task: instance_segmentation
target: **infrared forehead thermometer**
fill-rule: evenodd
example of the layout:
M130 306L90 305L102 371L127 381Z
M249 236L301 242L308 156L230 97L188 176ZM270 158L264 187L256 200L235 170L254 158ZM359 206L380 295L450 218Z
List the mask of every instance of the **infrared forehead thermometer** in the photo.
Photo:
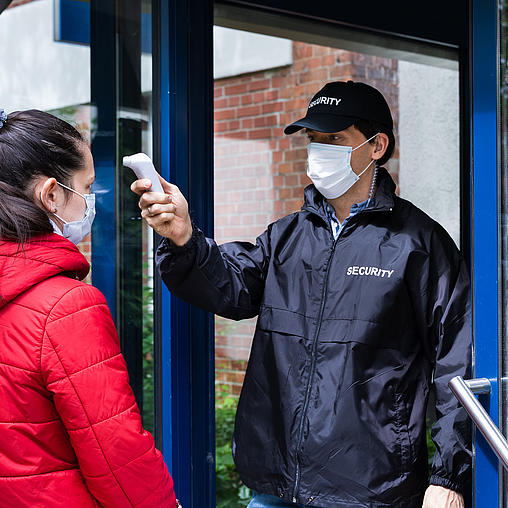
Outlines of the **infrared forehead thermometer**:
M133 155L123 157L123 165L132 169L138 178L139 179L148 179L153 183L149 191L164 193L163 189L152 161L145 153L138 153Z

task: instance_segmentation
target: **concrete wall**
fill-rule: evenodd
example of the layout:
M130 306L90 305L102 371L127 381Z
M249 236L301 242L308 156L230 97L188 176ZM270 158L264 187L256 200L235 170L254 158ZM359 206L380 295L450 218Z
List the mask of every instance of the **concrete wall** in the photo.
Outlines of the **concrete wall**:
M70 105L82 104L90 102L90 51L88 46L84 46L54 41L53 0L39 0L5 10L0 17L0 60L2 67L0 74L0 107L9 112L16 110L33 108L48 110Z
M214 78L216 79L289 65L292 63L292 44L291 40L222 27L214 25Z
M460 159L459 120L459 78L458 71L399 61L399 123L400 143L399 148L400 162L399 177L400 195L421 208L444 227L459 246L460 236L460 187L459 183Z

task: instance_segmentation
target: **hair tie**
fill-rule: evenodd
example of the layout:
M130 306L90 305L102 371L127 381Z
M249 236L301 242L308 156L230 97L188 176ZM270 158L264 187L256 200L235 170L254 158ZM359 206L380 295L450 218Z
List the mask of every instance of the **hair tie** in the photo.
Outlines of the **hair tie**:
M0 127L1 129L7 120L8 116L3 109L0 109Z

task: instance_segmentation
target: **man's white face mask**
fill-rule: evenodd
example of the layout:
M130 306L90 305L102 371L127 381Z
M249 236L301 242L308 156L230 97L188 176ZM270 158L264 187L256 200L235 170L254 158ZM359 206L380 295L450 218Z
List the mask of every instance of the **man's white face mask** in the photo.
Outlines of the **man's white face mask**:
M312 142L308 144L308 159L307 174L312 181L318 191L327 199L334 199L341 196L358 181L360 177L374 162L373 159L362 172L358 175L352 170L350 162L352 151L356 150L376 137L379 133L373 136L354 148L349 146L335 145Z

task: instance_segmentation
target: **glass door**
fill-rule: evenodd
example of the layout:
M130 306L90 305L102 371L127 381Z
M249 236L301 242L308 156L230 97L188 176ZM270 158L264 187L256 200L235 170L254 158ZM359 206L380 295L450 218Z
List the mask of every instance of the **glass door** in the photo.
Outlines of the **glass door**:
M256 12L217 3L215 9L214 44L214 237L219 244L231 241L253 241L270 223L301 209L304 189L310 182L306 174L307 142L305 131L288 137L282 133L286 125L305 115L310 98L327 82L350 80L365 82L378 88L388 101L395 122L396 151L385 167L397 184L397 193L426 212L446 229L459 248L468 246L467 221L461 220L468 211L468 204L461 200L461 188L467 181L467 165L461 165L460 77L458 51L449 50L447 58L426 54L425 45L397 53L389 50L382 38L375 44L356 44L353 39L362 39L358 32L338 35L336 27L331 28L325 23L290 22L283 16ZM257 318L239 321L215 317L216 437L216 502L218 507L246 507L253 493L241 482L232 460L231 449L235 410L245 374ZM435 451L429 434L435 414L430 410L427 416L428 429L427 438L430 465Z

